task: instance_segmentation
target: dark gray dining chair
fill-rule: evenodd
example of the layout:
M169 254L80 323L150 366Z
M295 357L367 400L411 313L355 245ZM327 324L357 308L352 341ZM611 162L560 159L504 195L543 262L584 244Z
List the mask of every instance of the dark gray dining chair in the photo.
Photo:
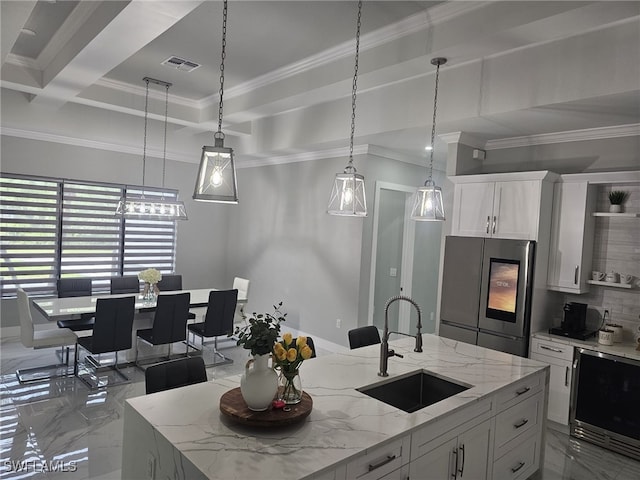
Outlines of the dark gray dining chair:
M158 297L153 319L153 326L150 328L137 330L136 335L136 351L135 362L136 366L142 367L142 363L139 360L139 353L138 340L141 340L150 345L156 346L161 345L168 345L168 349L166 359L170 359L171 355L171 347L173 343L178 342L186 341L186 326L189 312L190 298L190 292L174 294L160 294Z
M162 274L162 278L157 284L158 289L162 292L165 291L178 291L182 290L182 275L178 274Z
M110 293L115 294L140 293L140 282L137 276L133 275L134 276L130 276L112 277L110 280Z
M214 338L213 354L214 362L207 366L214 366L233 363L233 360L226 357L217 349L217 341L219 336L228 336L233 332L234 326L234 316L237 303L238 291L236 288L231 290L221 290L211 291L209 294L207 309L203 322L188 324L187 330L195 336L201 337L201 348L204 354L206 344L204 338ZM187 341L187 352L190 346L197 350L196 346ZM222 361L216 362L215 357L219 357Z
M196 357L188 357L159 363L148 367L145 372L145 383L146 393L149 394L203 382L207 382L207 374L204 361L200 356Z
M62 298L88 296L92 296L92 280L89 278L61 278L57 280L57 290L58 298ZM58 320L57 324L59 328L68 328L73 331L84 331L93 329L94 323L94 317L92 313L81 314L79 318L73 318Z
M183 290L182 283L182 274L162 274L162 279L158 282L157 286L160 292L167 291L178 291ZM197 318L195 313L189 312L188 315L188 320L194 320Z
M92 354L115 353L115 362L109 366L122 380L108 383L109 386L130 382L129 378L118 368L118 351L130 349L132 345L132 330L135 311L135 296L127 297L105 298L98 298L96 302L95 322L92 335L78 338L75 355L74 370L77 377L92 389L108 385L97 376L97 368L102 366L93 364L93 371L86 375L79 374L79 351L81 347Z
M354 349L370 345L380 344L381 342L379 331L377 327L369 324L368 326L360 327L349 331L348 334L350 349Z

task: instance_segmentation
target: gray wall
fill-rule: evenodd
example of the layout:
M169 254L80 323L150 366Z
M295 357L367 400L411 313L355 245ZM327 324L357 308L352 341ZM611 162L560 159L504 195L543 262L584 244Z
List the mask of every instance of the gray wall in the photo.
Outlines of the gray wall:
M550 170L560 174L596 172L601 171L613 171L636 170L640 169L640 136L629 136L625 137L557 143L525 147L488 150L486 158L481 164L480 171L466 173L493 173L514 171L537 170Z
M191 198L194 186L197 165L167 160L164 186L180 190L180 197L185 203L190 220L178 222L176 272L183 274L183 283L185 288L209 286L217 288L230 287L233 277L228 276L226 259L229 221L235 206L195 202ZM38 175L63 178L133 184L140 185L142 181L142 156L34 140L28 140L7 136L1 136L1 167L2 172ZM162 186L162 160L148 157L145 184L151 186ZM13 306L14 301L3 299L0 323L2 327L19 325Z

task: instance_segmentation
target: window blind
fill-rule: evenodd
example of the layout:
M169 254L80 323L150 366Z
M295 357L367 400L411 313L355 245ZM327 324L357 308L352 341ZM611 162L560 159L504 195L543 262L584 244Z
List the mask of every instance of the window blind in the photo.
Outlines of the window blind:
M122 219L114 214L123 188L104 185L94 185L87 183L64 181L62 188L63 192L60 267L60 278L81 277L92 277L92 290L97 293L110 291L110 277L120 275L122 234Z
M31 295L56 295L57 278L88 277L92 279L94 293L108 292L111 276L135 275L144 269L153 267L164 273L172 273L175 268L176 238L176 221L170 220L124 219L114 214L120 197L125 194L153 199L177 200L178 191L130 187L73 180L50 179L1 173L0 178L0 233L2 257L0 265L2 297L15 297L17 288L21 287Z
M135 218L126 218L124 228L124 246L123 275L133 275L147 268L155 268L164 273L170 273L174 271L175 263L176 239L176 229L174 220L151 220ZM151 201L159 201L163 198L168 201L177 201L177 192L173 192L136 189L129 187L126 192L128 197L139 199L143 197Z
M1 253L0 265L2 296L15 296L19 286L31 294L45 294L55 290L55 279L58 273L57 264L60 210L60 184L54 181L38 180L16 177L9 177L2 175L0 179L0 211L1 225L0 229Z

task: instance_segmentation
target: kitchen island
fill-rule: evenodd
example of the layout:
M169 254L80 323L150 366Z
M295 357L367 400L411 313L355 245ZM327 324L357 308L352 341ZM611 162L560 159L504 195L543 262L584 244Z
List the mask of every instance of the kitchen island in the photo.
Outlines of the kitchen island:
M301 367L302 388L313 398L313 411L301 424L273 429L243 426L235 423L220 413L219 400L224 393L240 385L239 375L127 400L125 404L122 479L180 479L219 478L223 479L308 478L331 479L440 478L462 469L468 478L527 478L540 467L543 457L549 367L539 362L432 335L424 334L424 352L413 352L413 339L403 339L390 342L396 352L405 357L390 357L387 378L378 377L379 345L371 346L307 360ZM424 370L467 386L467 390L409 414L360 392L356 388L387 381L418 370Z

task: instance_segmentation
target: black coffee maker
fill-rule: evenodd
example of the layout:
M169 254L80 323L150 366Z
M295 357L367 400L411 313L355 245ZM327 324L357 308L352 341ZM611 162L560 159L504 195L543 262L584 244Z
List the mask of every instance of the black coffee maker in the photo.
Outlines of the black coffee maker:
M585 331L587 308L587 304L574 302L570 302L565 304L563 308L564 312L564 318L561 324L561 330L570 334L580 333Z

